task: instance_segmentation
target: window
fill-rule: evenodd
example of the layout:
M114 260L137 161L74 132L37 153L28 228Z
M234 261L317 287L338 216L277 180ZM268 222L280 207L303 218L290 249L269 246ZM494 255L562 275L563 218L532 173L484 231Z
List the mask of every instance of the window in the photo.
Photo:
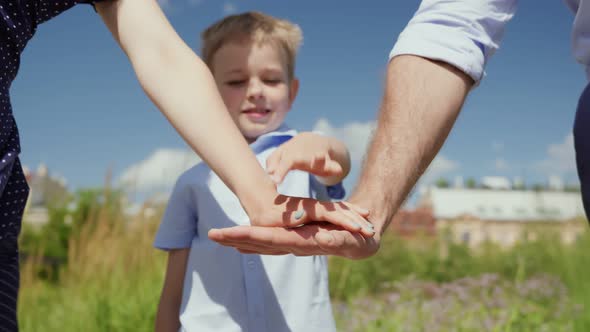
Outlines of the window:
M463 233L461 237L461 241L462 239L463 244L468 245L470 240L470 232L466 231L464 232Z

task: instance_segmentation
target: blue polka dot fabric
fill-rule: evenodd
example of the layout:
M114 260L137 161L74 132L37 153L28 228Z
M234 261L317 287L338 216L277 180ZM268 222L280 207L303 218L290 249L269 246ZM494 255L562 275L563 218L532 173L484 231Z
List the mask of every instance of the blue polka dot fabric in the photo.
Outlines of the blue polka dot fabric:
M22 52L40 24L53 18L79 3L88 3L97 1L87 0L82 1L66 0L0 0L0 152L0 331L18 331L16 307L19 284L18 257L18 236L20 232L23 211L28 197L29 189L19 159L20 147L18 130L11 106L9 91L10 87L18 72Z

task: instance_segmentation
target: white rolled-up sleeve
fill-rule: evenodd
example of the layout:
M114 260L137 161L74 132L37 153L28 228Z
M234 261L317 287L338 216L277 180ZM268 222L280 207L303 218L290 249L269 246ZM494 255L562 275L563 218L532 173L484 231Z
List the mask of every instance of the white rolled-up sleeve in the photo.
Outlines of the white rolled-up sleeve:
M402 32L390 53L390 59L399 55L410 54L448 63L458 68L470 76L475 82L479 82L483 76L486 63L498 48L507 22L512 18L516 10L517 0L423 0L418 10Z

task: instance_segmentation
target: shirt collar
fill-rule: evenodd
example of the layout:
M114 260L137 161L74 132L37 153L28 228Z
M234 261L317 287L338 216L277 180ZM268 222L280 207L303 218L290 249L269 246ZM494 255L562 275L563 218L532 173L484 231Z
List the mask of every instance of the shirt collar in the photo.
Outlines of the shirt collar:
M270 148L279 146L290 139L296 135L296 131L284 124L274 131L264 134L258 137L254 142L250 144L251 149L257 154L258 154Z

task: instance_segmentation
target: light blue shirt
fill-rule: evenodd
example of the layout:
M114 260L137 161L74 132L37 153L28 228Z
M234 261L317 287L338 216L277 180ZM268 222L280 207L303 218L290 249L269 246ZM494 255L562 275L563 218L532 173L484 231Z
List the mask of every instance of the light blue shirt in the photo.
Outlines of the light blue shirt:
M390 54L390 58L403 54L412 54L435 60L439 60L453 65L469 75L478 83L483 76L485 64L498 48L507 22L514 16L517 6L517 0L423 0L414 16L400 35ZM572 32L572 52L577 61L585 67L588 79L590 79L590 0L563 0L566 4L575 14ZM544 28L551 29L550 25Z
M155 240L155 247L166 250L177 248L190 248L183 290L182 304L180 310L181 331L216 332L246 331L250 332L313 331L335 331L328 287L327 260L322 256L298 257L293 255L271 256L242 254L233 248L222 246L208 239L207 234L210 229L250 224L249 219L237 198L206 164L201 163L185 172L178 180L173 191ZM290 196L329 199L328 188L322 185L310 174L299 171L291 171L277 190L281 193ZM259 137L251 146L260 163L264 166L267 158L277 146L296 135L296 131L283 126L276 131ZM331 197L341 199L345 195L340 184L330 189Z

